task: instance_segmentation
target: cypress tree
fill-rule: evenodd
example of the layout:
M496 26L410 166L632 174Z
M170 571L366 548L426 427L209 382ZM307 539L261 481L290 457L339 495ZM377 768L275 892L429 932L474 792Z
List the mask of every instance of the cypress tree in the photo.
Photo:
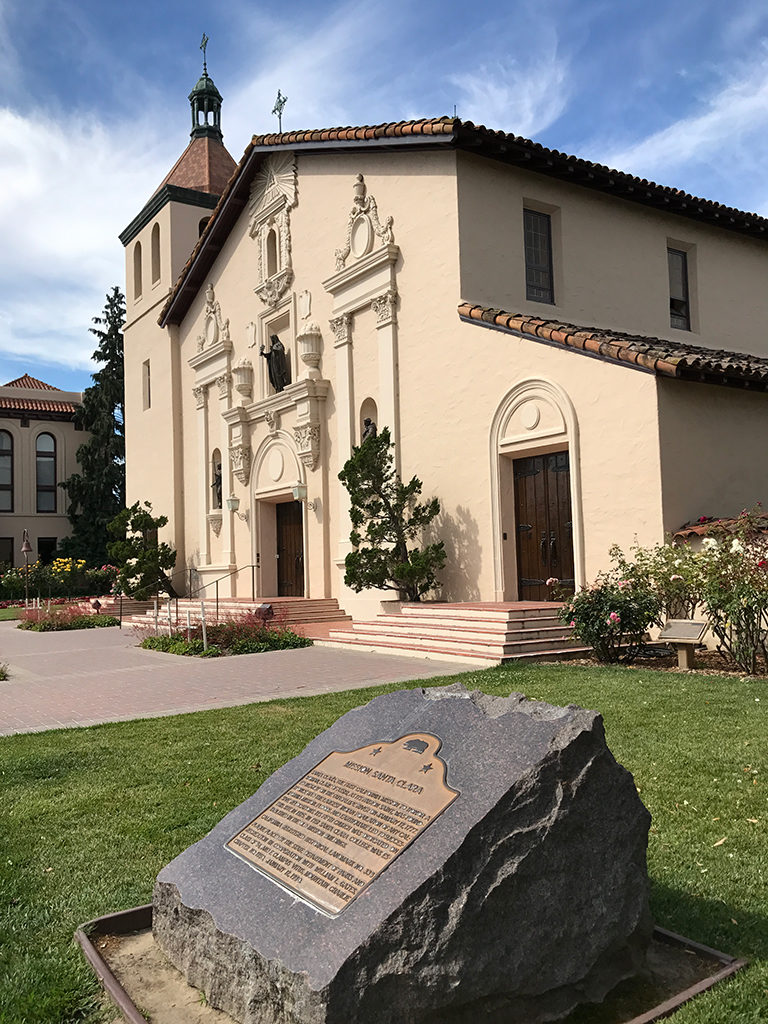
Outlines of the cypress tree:
M125 319L125 297L116 285L106 297L106 303L101 316L94 317L91 332L99 341L92 357L101 367L92 375L93 384L83 392L83 404L75 412L75 425L91 435L75 452L81 469L61 484L69 499L68 517L72 526L72 535L61 542L60 549L63 554L84 559L91 565L99 565L107 561L107 545L112 539L106 526L125 507L124 379L122 330Z

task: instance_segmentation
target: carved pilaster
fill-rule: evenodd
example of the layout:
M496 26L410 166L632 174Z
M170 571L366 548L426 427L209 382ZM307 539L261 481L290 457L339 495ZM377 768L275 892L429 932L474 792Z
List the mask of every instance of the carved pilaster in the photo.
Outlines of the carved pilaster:
M220 533L222 525L222 520L223 516L221 511L217 511L213 512L208 512L207 519L212 529L214 534L218 537Z
M197 409L200 410L205 408L207 395L207 390L206 386L197 386L192 389L195 399Z
M396 322L396 312L397 292L393 289L389 289L383 294L372 299L371 304L377 319L377 327L385 326Z
M345 313L340 316L330 320L329 323L332 331L335 337L335 347L339 347L350 343L351 339L351 321L352 319L350 314Z
M294 435L298 455L303 464L313 471L318 463L320 452L320 423L305 423L294 427Z
M230 446L229 450L231 467L234 474L243 485L247 486L250 474L251 458L251 447L249 443L238 443Z
M232 383L232 373L227 373L221 375L216 378L216 384L218 389L219 400L228 400L230 395L230 391Z

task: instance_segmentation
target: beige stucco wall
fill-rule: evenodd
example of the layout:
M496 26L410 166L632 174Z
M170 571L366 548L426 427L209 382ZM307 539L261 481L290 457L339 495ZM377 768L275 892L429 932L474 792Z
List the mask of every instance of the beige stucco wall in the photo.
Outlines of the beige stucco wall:
M38 436L43 433L51 434L56 440L56 476L58 484L80 469L75 458L77 449L89 436L83 432L75 430L73 422L30 419L28 427L21 427L19 420L2 417L0 421L0 429L8 432L13 440L14 464L14 511L0 513L0 537L13 539L14 565L25 565L21 550L23 531L28 531L33 552L30 556L30 562L37 558L39 538L55 538L60 541L71 533L71 526L66 514L68 502L65 492L57 487L56 498L56 512L36 513L36 445ZM28 389L0 388L0 392L10 397L11 392L26 398L39 396L40 392L32 392ZM56 400L70 401L82 399L80 393L54 393ZM42 397L50 396L52 392L45 392Z
M763 326L768 315L768 293L763 285L768 271L768 249L763 242L547 177L464 153L458 155L461 250L461 296L463 300L587 327L597 327L756 354L768 354L768 343ZM526 300L523 242L523 208L527 206L552 215L555 306ZM688 251L692 331L684 331L670 327L667 246Z
M607 564L609 546L659 542L685 506L707 506L703 473L686 475L678 438L711 407L724 417L729 438L744 432L763 399L713 388L659 384L651 374L460 321L456 309L461 299L597 326L746 348L711 284L722 272L737 302L755 282L765 255L751 241L451 151L297 154L296 203L289 211L293 283L273 309L257 296L256 243L250 236L248 208L239 217L180 326L160 331L155 320L172 278L164 276L157 295L129 305L126 333L126 404L128 501L147 498L172 520L167 532L179 550L178 566L195 565L206 582L258 561L255 586L260 596L275 596L275 502L291 500L294 483L304 483L314 508L304 507L305 595L332 596L357 617L377 611L380 594L354 595L343 586L343 557L349 549L348 497L336 477L359 434L363 402L376 402L378 426L393 429L402 476L422 478L425 498L437 494L443 510L432 534L444 540L449 554L440 595L445 599L488 600L514 596L514 520L510 466L512 458L568 448L571 460L577 582L588 580ZM557 309L523 301L522 212L524 200L557 208L555 240ZM333 255L345 242L355 178L360 173L383 221L393 217L394 247L373 249L371 269L357 275L352 257L340 271ZM669 329L666 247L670 238L694 244L701 336ZM259 344L277 331L289 354L293 382L281 395L270 395ZM215 448L222 453L224 499L231 493L240 500L239 515L212 507L211 455ZM322 360L317 374L301 361L298 334L312 320L322 333ZM253 366L253 393L237 391L236 367L245 359ZM151 359L153 406L142 408L141 365ZM320 425L315 457L300 447L300 435L312 422ZM182 235L191 246L203 211L187 209ZM398 292L394 317L370 302L391 287ZM220 587L250 597L250 568ZM765 300L759 293L740 320L757 325ZM538 410L530 430L515 403L524 401ZM251 450L243 469L237 469L227 452ZM740 455L738 475L745 479L750 458ZM348 329L336 322L349 313Z
M768 395L721 387L672 381L659 381L659 422L665 531L672 532L703 515L721 517L735 516L758 501L768 504L768 454L764 440L768 434Z

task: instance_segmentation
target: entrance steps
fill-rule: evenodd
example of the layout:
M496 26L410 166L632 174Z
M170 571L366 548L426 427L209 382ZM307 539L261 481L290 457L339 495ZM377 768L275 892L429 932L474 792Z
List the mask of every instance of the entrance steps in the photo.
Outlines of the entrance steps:
M292 626L310 623L331 623L338 625L351 622L351 618L340 608L335 598L317 598L266 597L255 600L240 598L218 598L218 614L215 600L204 600L206 623L230 621L252 612L266 604L271 605L274 613L267 621L277 626ZM160 627L167 627L170 604L171 623L182 628L186 625L188 611L193 625L201 622L201 600L196 598L179 598L168 601L166 597L158 608L158 622ZM152 603L143 614L134 614L123 619L126 624L146 627L154 625L154 607Z
M355 647L375 652L430 657L440 660L467 661L484 665L496 665L512 661L528 659L552 660L580 656L590 651L573 640L570 628L560 623L557 617L558 605L551 603L518 602L514 603L491 603L445 604L439 603L403 604L397 613L383 613L369 621L355 621L350 629L330 629L327 640L318 641L328 646Z

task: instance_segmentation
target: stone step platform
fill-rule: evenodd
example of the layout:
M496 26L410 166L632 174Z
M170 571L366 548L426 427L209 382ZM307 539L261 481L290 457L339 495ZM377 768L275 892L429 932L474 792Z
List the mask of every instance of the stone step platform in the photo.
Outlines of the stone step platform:
M206 623L235 620L259 608L263 604L271 604L274 614L268 621L276 625L290 625L317 622L338 624L351 623L351 617L339 608L338 601L332 598L314 599L275 597L267 597L255 600L235 598L219 598L217 619L216 602L212 600L204 600ZM199 599L180 598L161 603L158 612L158 623L167 625L169 604L172 622L181 626L186 626L188 610L193 626L201 622L201 603ZM147 627L154 625L154 604L142 614L132 616L127 620L129 624Z
M153 609L153 602L137 600L123 596L122 606L123 621L132 616L141 616ZM108 615L119 616L121 611L121 603L119 598L108 596L103 596L98 598L100 604L99 613ZM85 613L95 613L93 606L93 599L84 599L78 602L78 607Z
M405 604L370 621L353 623L352 628L342 630L331 628L324 643L339 647L351 646L381 653L397 653L492 665L514 660L535 659L557 659L580 656L590 650L574 641L570 629L557 620L558 605L551 602L478 603L463 604L438 603Z

